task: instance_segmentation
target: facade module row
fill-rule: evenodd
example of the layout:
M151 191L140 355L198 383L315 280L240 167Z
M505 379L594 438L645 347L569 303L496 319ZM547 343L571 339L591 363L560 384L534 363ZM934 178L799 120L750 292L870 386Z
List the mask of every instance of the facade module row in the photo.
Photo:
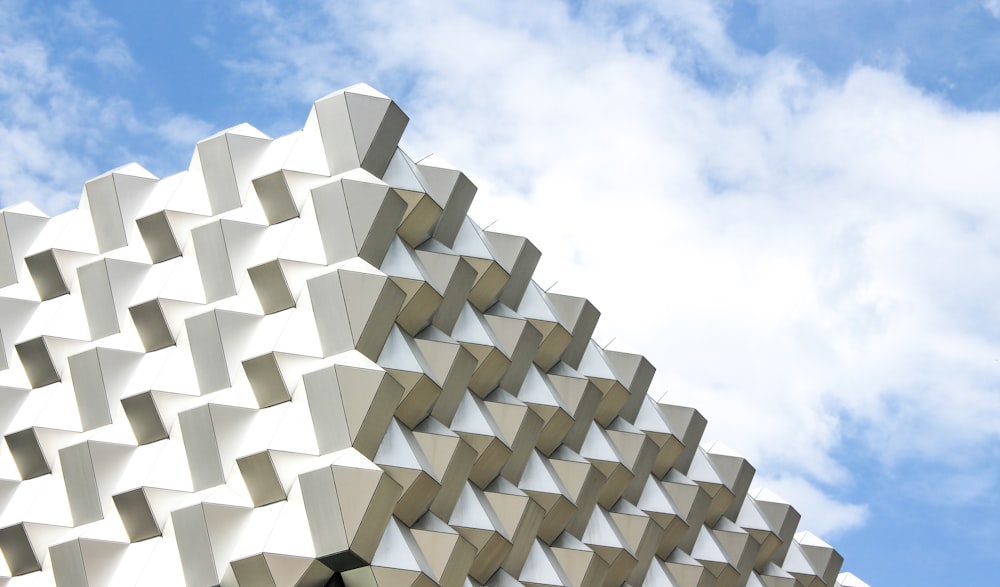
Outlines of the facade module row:
M658 403L646 395L655 369L643 356L602 349L591 338L600 313L586 299L546 292L531 279L541 253L526 238L482 230L466 215L477 189L464 174L433 156L414 162L397 145L409 119L392 100L361 84L316 101L303 130L273 140L246 124L198 142L189 170L160 180L134 163L86 182L78 209L50 218L26 203L0 213L0 507L0 584L18 586L190 585L295 586L496 586L859 587L865 584L841 569L842 557L820 538L798 530L799 513L768 490L750 490L755 468L721 443L701 445L705 420L695 409Z

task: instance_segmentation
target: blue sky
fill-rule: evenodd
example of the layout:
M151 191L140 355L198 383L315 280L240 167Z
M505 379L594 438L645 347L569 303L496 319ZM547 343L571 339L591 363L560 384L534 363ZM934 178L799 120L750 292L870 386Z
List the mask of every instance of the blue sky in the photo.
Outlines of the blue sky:
M592 300L604 314L596 338L645 355L659 368L651 393L701 409L711 421L706 440L721 439L752 459L759 480L800 507L804 522L843 552L849 569L874 586L989 584L1000 568L1000 305L1000 2L989 0L756 1L578 2L511 0L503 3L415 2L228 2L179 0L173 3L0 1L0 203L31 200L51 214L74 206L85 180L134 159L161 177L186 169L196 140L245 121L276 137L301 127L313 99L361 80L395 98L412 119L402 146L417 158L433 151L466 171L481 189L471 212L479 223L530 237L543 252L538 281Z

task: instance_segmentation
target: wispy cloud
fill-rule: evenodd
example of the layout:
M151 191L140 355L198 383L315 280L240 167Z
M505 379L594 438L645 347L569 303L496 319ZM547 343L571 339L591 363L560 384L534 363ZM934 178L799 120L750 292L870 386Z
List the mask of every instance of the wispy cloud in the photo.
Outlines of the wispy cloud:
M845 503L832 499L809 482L797 476L781 476L775 477L759 476L755 481L755 486L766 487L793 505L810 525L809 530L828 539L834 539L839 535L861 526L867 521L870 511L866 505Z
M745 51L731 39L724 3L687 0L669 3L514 0L503 4L374 0L366 3L308 1L295 7L254 0L232 17L249 27L242 36L201 40L229 69L231 87L267 104L289 132L303 123L301 105L356 81L367 81L397 99L413 120L403 143L412 156L435 151L471 175L481 190L471 212L481 223L530 237L543 251L538 280L560 291L587 296L605 313L597 337L645 354L660 369L651 393L671 402L695 405L710 417L708 439L720 437L747 455L761 470L761 478L802 508L808 527L841 532L864 523L867 509L860 499L828 488L857 484L856 460L887 470L929 471L941 464L970 491L948 490L948 500L972 503L997 486L999 471L980 465L1000 445L1000 318L995 305L1000 257L1000 114L964 112L908 82L911 54L889 50L884 59L864 59L835 75L787 51ZM5 205L29 198L52 212L74 204L83 179L134 158L153 170L175 171L194 141L218 129L198 116L157 103L140 105L79 76L87 66L96 77L142 73L113 19L86 2L58 3L54 24L44 26L32 4L0 0L0 199ZM847 441L861 456L844 454ZM67 33L54 40L52 26Z
M89 0L74 0L64 7L57 7L53 12L52 16L56 26L56 34L65 36L64 42L68 42L68 57L75 60L92 62L102 69L122 72L135 68L136 64L128 47L118 34L118 26L116 22L98 11Z
M6 205L26 199L41 201L44 207L64 207L75 195L66 191L67 179L85 173L87 163L65 145L77 132L75 114L81 110L93 111L96 106L85 97L79 95L64 73L50 63L48 50L42 42L23 33L17 26L17 13L10 11L3 20L9 25L0 30L0 108L4 113L0 123L0 132L5 137L0 143L0 201Z
M171 144L188 149L192 148L195 143L209 136L218 129L213 128L208 122L198 119L188 114L177 114L159 123L156 129L157 134L165 141Z
M0 3L0 203L8 205L29 199L51 214L76 205L84 180L137 158L147 165L158 163L162 154L173 155L171 141L184 134L184 152L192 149L193 131L208 128L191 115L176 115L156 104L143 105L154 113L136 117L130 97L102 90L101 76L129 75L137 68L124 41L118 36L115 22L86 1L50 5L42 15L33 4L9 0ZM93 71L82 71L83 63L93 65ZM172 122L166 133L165 122Z
M605 312L600 336L628 341L658 366L657 393L669 389L666 400L697 405L711 419L710 435L722 435L757 463L814 488L851 478L850 468L833 453L846 435L861 438L886 468L908 460L957 462L1000 441L1000 404L996 375L1000 318L994 308L998 260L1000 115L960 111L910 85L898 67L855 66L843 77L828 77L808 63L780 53L757 55L739 49L725 35L724 16L713 3L676 3L666 10L624 1L609 9L596 3L519 2L503 7L378 1L350 7L335 3L310 5L311 28L305 27L306 12L289 14L260 1L253 6L259 27L242 61L231 63L236 75L257 80L275 96L316 96L361 78L398 97L414 121L403 142L418 156L433 149L472 174L483 192L472 210L480 221L531 237L544 252L539 278L565 291L588 296ZM864 521L862 507L843 503L850 526ZM984 483L995 484L994 472L984 471Z
M1000 62L1000 37L996 36L995 0L957 0L949 2L898 0L852 3L791 0L756 0L752 2L727 2L735 14L728 22L727 32L755 50L764 53L774 50L799 54L811 60L831 75L844 76L858 63L903 72L914 84L964 107L986 110L1000 108L1000 84L993 73Z
M995 18L1000 19L1000 0L984 0L982 4L985 9Z

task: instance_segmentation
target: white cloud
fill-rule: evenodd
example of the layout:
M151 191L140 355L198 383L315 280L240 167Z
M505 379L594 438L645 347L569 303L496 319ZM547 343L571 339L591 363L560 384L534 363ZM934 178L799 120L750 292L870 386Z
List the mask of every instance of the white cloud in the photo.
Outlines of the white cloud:
M204 139L216 131L209 123L187 114L177 114L165 120L156 126L156 131L162 139L176 146L191 149L196 142Z
M259 3L262 37L258 59L242 68L278 95L316 96L361 78L402 99L413 121L403 143L415 156L434 150L468 172L482 189L472 211L479 221L530 237L543 251L539 281L591 299L605 313L599 336L627 342L659 367L654 393L670 389L665 400L696 405L710 418L709 436L720 436L769 470L835 484L851 475L831 454L845 436L858 437L888 466L909 459L962 463L999 442L1000 400L996 391L1000 325L993 294L1000 285L1000 203L995 194L1000 181L1000 115L960 112L910 86L899 72L859 66L842 79L829 79L788 55L744 55L726 38L717 8L702 2L676 4L668 12L629 2L601 11L585 2L576 14L560 2L518 2L507 6L372 2L356 8L328 4L327 21L313 27L321 41L289 35L293 23ZM258 62L274 66L253 73Z
M982 4L985 9L995 18L1000 19L1000 0L984 0Z
M136 64L127 45L117 34L117 23L97 10L89 0L74 0L64 7L55 7L52 17L61 27L58 33L79 41L70 52L73 59L92 62L102 69L112 70L120 73L135 68Z
M134 159L141 159L149 167L177 148L170 143L181 135L185 142L184 151L191 151L194 131L204 131L208 126L189 115L177 115L151 104L145 106L159 111L144 114L142 123L133 114L133 107L128 98L102 91L101 79L78 79L77 64L90 61L107 75L120 75L136 67L114 21L98 12L89 2L78 1L50 6L42 18L31 4L13 1L0 2L0 204L9 205L29 199L50 214L76 206L84 180ZM156 157L144 157L136 150L155 150ZM135 147L145 139L145 147Z
M777 477L758 477L755 481L755 486L766 487L791 504L803 516L800 526L831 540L842 534L864 525L869 515L869 509L864 505L842 503L832 499L806 480L793 476L781 476Z
M61 146L73 132L73 112L92 108L85 98L78 96L62 72L51 66L46 48L39 41L16 34L15 27L0 31L0 106L5 114L0 119L0 133L4 137L0 144L0 201L5 205L30 198L47 208L63 206L72 201L79 186L67 189L68 179L83 174L88 164Z
M745 453L779 492L801 507L814 531L840 531L864 522L864 507L825 497L822 487L850 482L852 470L834 451L848 437L890 467L910 459L947 464L972 492L952 491L953 500L973 500L997 484L997 471L976 465L1000 440L1000 397L997 390L1000 324L993 293L1000 284L1000 198L1000 115L958 111L910 86L899 71L859 66L841 79L830 79L792 56L744 54L729 41L717 3L687 1L652 7L639 2L565 4L550 0L464 6L449 2L312 3L300 13L259 0L243 8L258 26L245 37L255 45L229 59L237 87L253 87L256 98L284 106L291 99L312 99L356 81L368 81L399 100L413 121L403 144L416 157L434 150L469 173L481 189L471 213L483 224L530 237L543 252L538 281L557 290L590 298L604 313L597 338L646 354L660 370L651 393L699 407L711 420L707 440L719 437ZM172 149L217 131L194 116L156 109L149 124L138 121L129 102L76 84L69 68L24 19L18 3L0 1L0 197L6 204L30 198L51 212L75 202L81 181L98 171L90 154L113 147L114 138L155 135ZM105 67L130 69L131 58L111 23L76 2L72 23L96 18L109 53L98 59Z

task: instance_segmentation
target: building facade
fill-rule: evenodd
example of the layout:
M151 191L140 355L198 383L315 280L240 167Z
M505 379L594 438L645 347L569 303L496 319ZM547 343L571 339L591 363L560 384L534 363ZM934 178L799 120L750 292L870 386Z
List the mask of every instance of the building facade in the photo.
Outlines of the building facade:
M705 420L695 409L657 403L646 395L655 369L643 356L602 349L591 338L600 313L585 299L546 292L531 279L541 253L526 238L482 230L466 215L477 189L462 172L433 157L415 161L397 147L409 119L392 100L361 84L316 101L303 130L274 139L245 124L200 141L188 170L161 180L134 163L87 182L78 208L50 219L28 203L5 209L0 218L0 393L4 442L0 450L0 584L12 585L471 586L674 586L859 587L865 583L841 571L841 555L814 535L798 531L799 513L768 490L750 490L755 468L722 443L702 445Z

